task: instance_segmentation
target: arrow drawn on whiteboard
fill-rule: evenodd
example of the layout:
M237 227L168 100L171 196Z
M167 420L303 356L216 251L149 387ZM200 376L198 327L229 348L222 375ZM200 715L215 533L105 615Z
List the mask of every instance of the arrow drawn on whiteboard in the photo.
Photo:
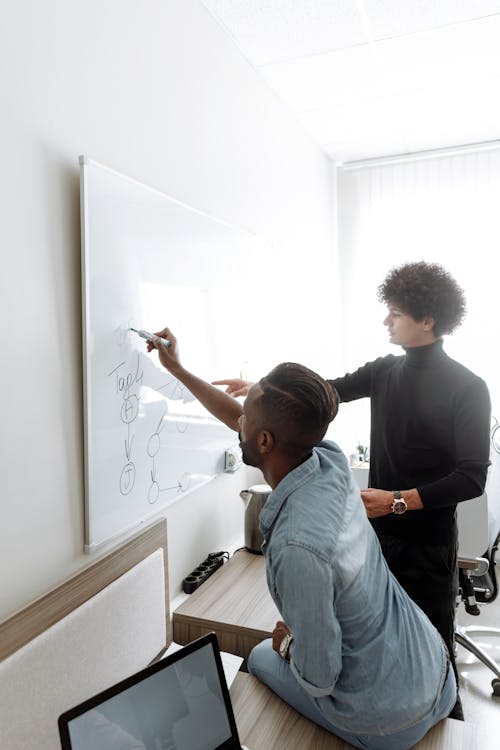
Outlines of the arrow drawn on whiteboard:
M160 434L163 429L165 425L164 418L167 412L164 412L159 421L155 431L150 437L148 441L147 452L150 457L154 459L154 457L160 449Z
M165 488L161 488L160 491L161 492L173 490L177 490L177 492L186 492L189 488L191 484L191 476L185 472L175 486Z
M165 425L165 424L164 420L167 413L168 412L164 412L164 413L161 417L159 422L158 423L156 430L157 433L160 433L163 429Z
M133 434L130 440L129 439L128 435L125 441L125 450L127 461L130 461L132 448L132 445L134 441L134 436Z
M152 468L150 473L151 475L151 479L153 483L156 482L157 471L155 461L153 457L152 464Z

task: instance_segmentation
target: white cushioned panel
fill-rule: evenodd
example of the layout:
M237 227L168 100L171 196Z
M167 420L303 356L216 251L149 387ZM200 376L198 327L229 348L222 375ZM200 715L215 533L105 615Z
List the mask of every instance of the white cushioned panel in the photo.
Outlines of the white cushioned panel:
M32 641L0 663L0 750L56 750L60 748L57 719L62 712L146 666L165 645L165 591L163 551L159 549L132 569Z

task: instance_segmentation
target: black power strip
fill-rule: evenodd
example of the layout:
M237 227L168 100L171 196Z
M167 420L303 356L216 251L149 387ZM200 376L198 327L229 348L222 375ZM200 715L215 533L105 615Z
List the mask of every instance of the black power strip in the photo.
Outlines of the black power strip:
M188 594L192 593L224 563L224 559L229 557L228 552L217 552L215 553L210 553L206 559L194 570L187 577L183 579L183 591Z

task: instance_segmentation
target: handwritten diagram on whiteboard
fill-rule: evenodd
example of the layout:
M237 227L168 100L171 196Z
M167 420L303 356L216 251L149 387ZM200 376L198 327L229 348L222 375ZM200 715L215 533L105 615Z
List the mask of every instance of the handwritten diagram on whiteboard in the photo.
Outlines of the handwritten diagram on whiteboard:
M194 397L158 363L156 352L147 354L145 342L130 327L155 331L167 324L179 338L182 359L188 368L209 380L237 371L244 354L238 350L241 331L236 311L247 286L254 283L250 272L243 281L240 270L250 256L258 265L260 250L255 237L216 220L90 160L80 156L81 191L86 496L86 550L90 550L141 523L223 471L225 450L237 441L236 434L212 418Z

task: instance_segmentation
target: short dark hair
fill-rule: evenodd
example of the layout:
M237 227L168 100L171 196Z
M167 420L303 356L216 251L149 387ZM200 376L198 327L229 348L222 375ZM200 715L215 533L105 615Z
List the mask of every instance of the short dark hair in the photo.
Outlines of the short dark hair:
M337 414L339 400L335 389L317 373L300 364L286 362L280 364L260 380L259 385L262 392L255 403L263 419L263 423L267 422L270 429L281 442L286 443L289 449L299 455L306 455L324 436L330 423Z
M392 269L378 289L378 300L389 305L395 305L415 320L421 321L428 316L433 318L435 322L433 331L437 337L443 334L451 334L462 322L466 313L466 304L464 292L452 276L440 264L421 261L401 265Z

